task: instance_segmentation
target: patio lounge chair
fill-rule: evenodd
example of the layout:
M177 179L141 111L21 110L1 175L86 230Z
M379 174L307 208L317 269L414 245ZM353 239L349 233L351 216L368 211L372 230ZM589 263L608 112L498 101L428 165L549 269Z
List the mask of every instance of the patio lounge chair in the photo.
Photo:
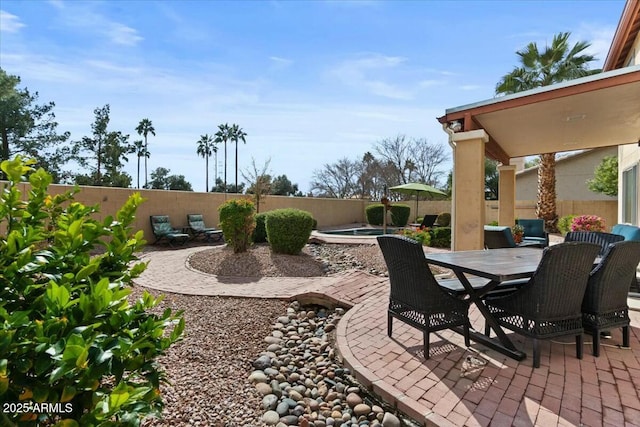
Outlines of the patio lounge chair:
M512 248L516 247L535 246L539 246L539 243L535 242L523 242L519 244L515 243L512 232L510 227L504 226L496 226L484 225L484 245L486 249Z
M435 222L438 217L438 215L424 215L423 219L420 225L420 228L424 227L428 228L432 228L434 226Z
M636 266L640 263L640 242L632 241L621 241L608 246L601 261L595 269L591 272L582 305L583 323L585 330L591 332L593 339L593 356L599 356L600 333L602 329L610 329L616 327L622 327L623 341L623 347L629 347L630 332L629 328L630 322L627 299L629 290L629 284L635 277Z
M516 224L520 225L524 228L523 243L530 244L536 244L539 246L544 248L549 246L549 237L547 233L544 228L544 219L517 219Z
M215 228L208 228L206 227L203 219L203 215L199 214L188 214L187 217L189 229L193 233L194 237L201 237L208 241L218 241L222 239L223 235L223 231Z
M151 215L150 219L152 230L155 238L154 245L164 240L166 240L170 246L174 246L174 242L183 246L190 237L188 234L173 228L167 215Z
M599 244L601 247L599 256L603 256L610 244L624 240L624 237L620 235L602 232L584 231L573 231L566 234L564 242L575 241L589 242Z
M576 342L576 355L581 360L583 353L583 331L581 307L590 273L595 259L600 249L599 245L585 242L568 242L545 248L540 262L529 282L507 296L486 298L485 303L500 325L525 336L533 338L533 366L537 369L540 365L540 356L539 339L548 339L565 335L574 335Z
M430 270L425 258L421 244L403 236L391 235L376 237L383 254L388 270L391 289L387 316L388 324L388 337L392 336L392 321L394 317L422 331L423 335L424 357L429 360L429 333L441 330L462 326L466 346L470 345L469 331L470 325L468 317L469 303L456 297L440 286Z

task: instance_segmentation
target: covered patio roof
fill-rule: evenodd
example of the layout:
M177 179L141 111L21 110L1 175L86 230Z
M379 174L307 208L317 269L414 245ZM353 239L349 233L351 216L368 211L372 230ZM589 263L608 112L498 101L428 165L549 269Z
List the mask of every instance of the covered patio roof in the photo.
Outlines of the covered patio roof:
M549 86L448 109L438 121L456 133L482 129L488 134L489 140L485 146L486 155L508 166L510 158L546 153L567 151L640 142L640 65L606 72Z

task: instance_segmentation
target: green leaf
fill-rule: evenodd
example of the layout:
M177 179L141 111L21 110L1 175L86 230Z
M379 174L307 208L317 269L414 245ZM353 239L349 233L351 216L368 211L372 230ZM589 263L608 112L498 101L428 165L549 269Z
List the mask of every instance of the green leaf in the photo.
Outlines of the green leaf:
M112 410L118 408L128 401L129 397L129 394L127 390L127 386L123 383L120 383L112 392L109 397L109 405Z

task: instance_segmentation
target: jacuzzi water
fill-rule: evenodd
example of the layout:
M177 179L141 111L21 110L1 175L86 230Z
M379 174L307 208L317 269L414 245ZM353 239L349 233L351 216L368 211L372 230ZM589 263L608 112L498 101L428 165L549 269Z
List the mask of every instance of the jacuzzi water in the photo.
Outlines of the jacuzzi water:
M353 228L349 229L332 230L322 231L318 233L325 234L347 236L378 236L384 234L382 228ZM402 228L392 227L387 227L387 234L394 234Z

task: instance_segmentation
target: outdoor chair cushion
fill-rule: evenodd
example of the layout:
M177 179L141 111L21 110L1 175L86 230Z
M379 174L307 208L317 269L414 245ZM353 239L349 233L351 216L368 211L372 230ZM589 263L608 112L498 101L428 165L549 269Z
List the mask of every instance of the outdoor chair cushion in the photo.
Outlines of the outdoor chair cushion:
M615 224L612 229L612 233L615 234L622 235L625 241L629 240L634 241L640 241L640 228L632 225L626 224Z
M510 227L504 226L494 226L484 225L484 245L487 249L510 248L517 247L513 237Z
M212 239L218 240L222 239L223 235L223 231L212 227L206 227L204 222L203 215L199 214L188 214L187 217L188 223L191 231L195 237L203 237L207 241L214 240Z
M174 243L185 244L189 238L189 234L181 232L180 230L174 229L171 225L169 217L166 215L151 215L150 220L152 228L152 231L156 239L154 243L158 243L163 240L167 240L167 241L171 247Z
M549 238L547 233L544 228L544 219L517 219L516 224L520 225L524 228L523 242L532 243L539 243L543 247L547 247L549 244Z
M435 222L438 217L438 215L424 215L422 223L421 222L420 227L425 227L429 228L433 227Z

